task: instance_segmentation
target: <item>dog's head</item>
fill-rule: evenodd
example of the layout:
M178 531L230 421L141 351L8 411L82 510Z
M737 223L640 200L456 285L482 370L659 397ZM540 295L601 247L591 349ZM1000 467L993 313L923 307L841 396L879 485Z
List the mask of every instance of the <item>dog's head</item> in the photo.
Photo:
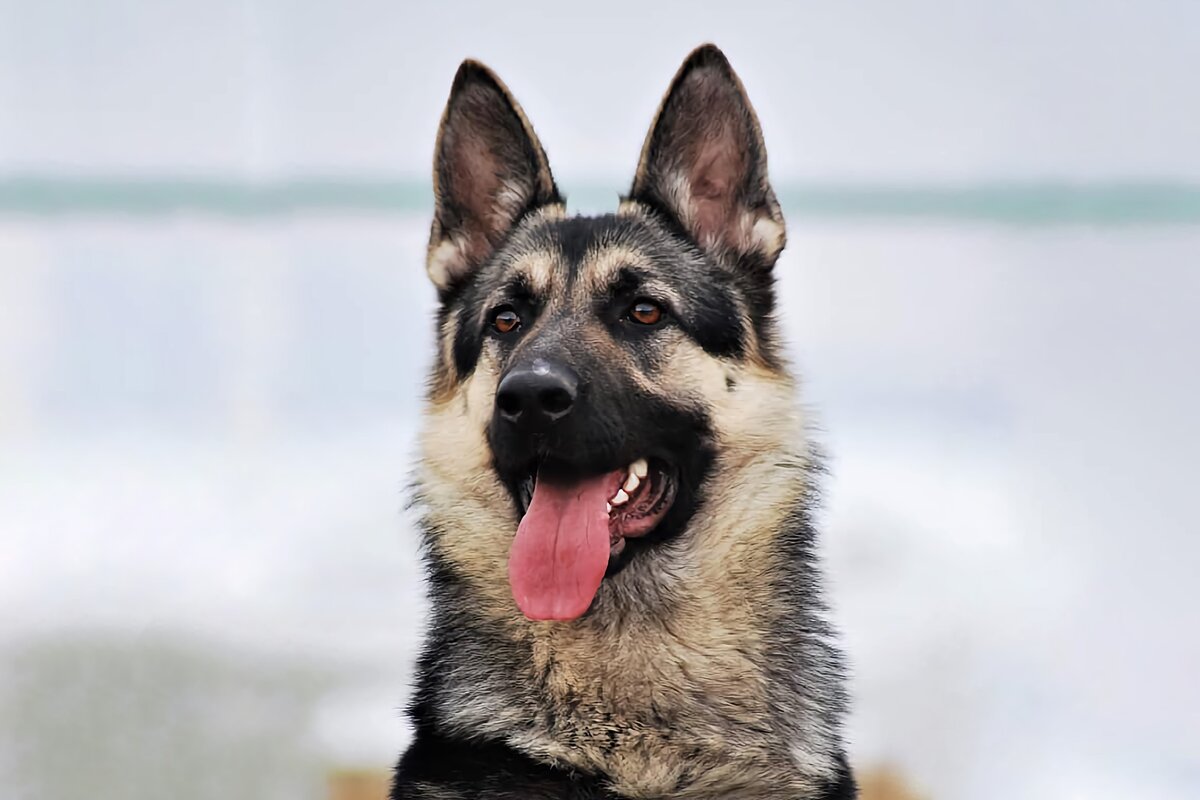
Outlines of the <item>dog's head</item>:
M424 440L424 461L431 474L421 481L436 547L459 571L481 583L503 584L503 568L519 609L533 619L572 619L586 613L606 576L615 581L630 563L691 533L692 522L717 493L733 509L733 494L760 491L738 468L776 447L792 429L789 381L779 362L773 331L773 267L784 245L785 229L778 202L768 182L762 133L742 86L722 53L710 44L693 52L677 72L645 141L631 190L613 216L568 218L544 151L517 103L493 73L476 62L465 62L456 75L438 137L434 170L436 209L428 255L428 272L439 293L439 349ZM729 476L720 487L713 482L717 469Z

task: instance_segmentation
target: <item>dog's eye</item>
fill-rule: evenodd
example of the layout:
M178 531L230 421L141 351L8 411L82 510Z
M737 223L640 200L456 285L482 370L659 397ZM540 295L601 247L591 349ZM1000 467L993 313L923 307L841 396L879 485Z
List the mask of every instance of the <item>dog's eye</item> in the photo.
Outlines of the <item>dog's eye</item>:
M510 307L503 307L495 312L492 319L492 326L498 332L504 334L509 333L519 328L521 321L519 315Z
M660 305L648 300L639 300L630 309L628 313L629 318L633 321L643 325L654 325L661 321L664 313Z

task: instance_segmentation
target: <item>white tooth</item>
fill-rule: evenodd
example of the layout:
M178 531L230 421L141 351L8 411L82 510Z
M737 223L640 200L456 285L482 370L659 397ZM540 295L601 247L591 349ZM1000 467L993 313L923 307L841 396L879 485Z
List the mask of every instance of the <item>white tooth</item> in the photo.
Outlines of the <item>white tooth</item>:
M606 503L606 513L611 513L612 509L612 504L610 503Z
M624 490L618 490L618 491L611 501L611 505L621 505L628 501L629 497Z
M646 459L639 459L630 466L630 471L640 479L645 478L648 473L648 464Z
M640 483L639 477L635 474L631 473L628 477L623 486L624 491L631 495L638 487Z

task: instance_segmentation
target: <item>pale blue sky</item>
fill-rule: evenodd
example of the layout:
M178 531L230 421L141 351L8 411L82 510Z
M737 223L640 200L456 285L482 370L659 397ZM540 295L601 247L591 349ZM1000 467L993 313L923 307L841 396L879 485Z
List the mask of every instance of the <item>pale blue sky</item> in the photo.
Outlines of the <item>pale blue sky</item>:
M1200 72L1200 5L1190 0L951 2L947 0L776 3L608 2L602 4L334 2L204 0L79 2L75 0L0 0L0 172L33 171L239 173L253 176L332 172L426 174L437 117L456 64L466 55L484 58L509 82L531 114L561 175L622 178L628 173L656 101L685 52L702 41L713 40L726 49L760 108L777 177L863 180L1138 177L1200 180L1200 111L1192 78Z

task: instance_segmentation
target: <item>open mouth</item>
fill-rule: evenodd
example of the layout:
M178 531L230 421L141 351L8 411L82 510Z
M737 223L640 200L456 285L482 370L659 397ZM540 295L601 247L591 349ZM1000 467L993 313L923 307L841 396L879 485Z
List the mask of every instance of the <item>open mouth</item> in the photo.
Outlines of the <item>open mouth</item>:
M524 481L518 494L524 510L510 553L509 576L514 598L525 615L532 619L576 619L588 609L609 567L624 552L627 539L643 537L652 532L669 511L675 499L677 482L673 468L658 459L640 458L622 468L591 477L564 479L544 467Z
M615 487L608 496L605 507L608 518L610 541L610 556L615 559L625 550L625 538L641 538L655 529L674 501L676 482L673 471L665 463L655 459L640 458L623 469L605 475L606 480ZM537 483L537 476L532 474L521 483L519 495L523 514L529 510Z

